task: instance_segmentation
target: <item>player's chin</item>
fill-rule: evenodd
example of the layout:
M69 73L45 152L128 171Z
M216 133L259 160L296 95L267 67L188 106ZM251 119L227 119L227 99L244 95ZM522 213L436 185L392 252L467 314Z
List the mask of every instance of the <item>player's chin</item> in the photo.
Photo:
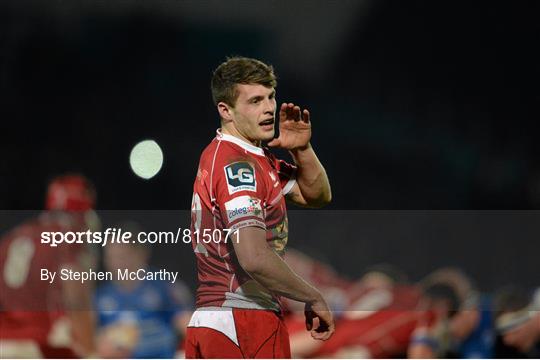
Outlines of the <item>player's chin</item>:
M273 139L275 134L275 130L273 126L271 128L268 126L261 126L261 128L259 132L260 134L260 139L263 141L269 141Z

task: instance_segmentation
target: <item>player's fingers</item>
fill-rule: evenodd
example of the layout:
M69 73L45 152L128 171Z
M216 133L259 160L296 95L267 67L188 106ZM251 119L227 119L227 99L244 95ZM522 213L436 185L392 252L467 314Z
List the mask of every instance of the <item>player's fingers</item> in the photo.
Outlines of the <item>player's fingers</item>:
M287 115L287 107L288 107L287 103L282 103L281 107L280 108L279 114L280 118L280 122L282 120L285 120Z
M329 311L321 311L317 313L323 325L328 327L329 328L334 326L334 323L332 313Z
M304 312L305 316L305 320L306 328L308 331L312 330L313 326L313 318L314 314L307 306Z
M287 106L286 111L288 121L293 119L293 114L294 104L292 103L288 103Z
M316 332L318 328L319 329L321 325L320 320L316 315L313 317L312 324L312 330L313 328Z
M335 326L333 322L332 324L330 324L326 330L326 331L323 332L323 340L327 340L328 339L332 336L335 331Z
M315 340L320 340L324 341L329 339L333 333L333 331L331 332L332 331L317 332L316 330L312 330L311 333L312 338L317 339Z
M306 328L308 331L312 330L313 326L313 318L309 316L306 316Z
M306 109L304 109L303 112L302 121L306 123L310 123L310 114L308 110Z
M322 340L326 341L327 340L332 336L333 332L334 331L327 331L323 333L323 335Z
M328 337L332 336L332 335L335 331L335 323L331 322L333 323L329 326L328 333Z
M313 338L317 340L322 340L323 336L323 334L314 330L310 330L312 331L310 332L312 337Z
M299 106L294 106L293 111L293 115L294 121L300 121L301 119L301 110Z

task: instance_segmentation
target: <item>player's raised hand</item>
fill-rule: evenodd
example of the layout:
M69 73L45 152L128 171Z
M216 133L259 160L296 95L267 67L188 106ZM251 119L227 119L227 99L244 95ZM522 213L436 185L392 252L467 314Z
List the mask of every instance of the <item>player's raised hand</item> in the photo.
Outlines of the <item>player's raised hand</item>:
M317 340L327 340L331 337L335 330L335 326L332 314L325 301L321 298L320 300L310 304L306 303L305 307L306 329L311 332L312 337Z
M288 150L302 149L308 146L311 138L311 129L310 114L307 109L301 110L299 106L297 106L292 103L283 103L280 108L279 115L279 137L274 139L268 143L268 146L275 147L279 147Z

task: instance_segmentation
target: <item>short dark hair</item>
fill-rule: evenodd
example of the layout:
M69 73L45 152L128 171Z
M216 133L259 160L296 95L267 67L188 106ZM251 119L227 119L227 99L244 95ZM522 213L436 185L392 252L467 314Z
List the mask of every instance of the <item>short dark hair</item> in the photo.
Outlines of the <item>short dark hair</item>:
M274 72L273 67L253 58L241 57L236 56L229 58L217 67L213 73L211 84L212 97L215 105L221 102L234 106L238 96L236 84L259 84L269 88L278 86Z

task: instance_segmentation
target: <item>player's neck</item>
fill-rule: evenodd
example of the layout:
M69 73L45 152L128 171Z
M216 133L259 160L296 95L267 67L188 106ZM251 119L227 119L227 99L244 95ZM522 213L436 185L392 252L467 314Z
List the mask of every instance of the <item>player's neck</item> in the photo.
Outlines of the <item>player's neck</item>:
M234 126L226 127L228 126L222 126L221 131L223 134L227 134L228 135L233 136L249 144L257 147L261 147L263 143L259 140L251 140L242 135Z

